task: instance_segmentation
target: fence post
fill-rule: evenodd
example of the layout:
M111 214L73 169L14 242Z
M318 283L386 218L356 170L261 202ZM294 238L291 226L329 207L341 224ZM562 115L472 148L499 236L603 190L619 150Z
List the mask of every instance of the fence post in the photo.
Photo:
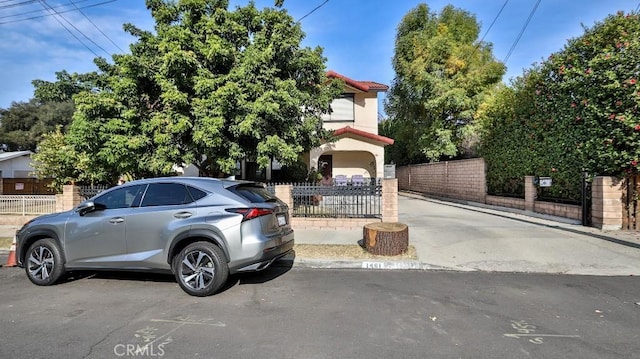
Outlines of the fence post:
M56 205L57 210L65 211L70 210L82 202L82 197L80 193L80 187L75 185L63 185L63 191L62 196L56 196L56 201L61 201L61 203Z
M600 176L596 176L593 181L592 188L592 223L594 227L606 230L618 230L622 228L622 182L613 177Z
M275 196L281 200L289 207L290 213L291 215L293 212L293 204L292 189L292 185L275 185Z
M525 210L534 212L535 208L535 200L537 192L536 187L534 183L534 176L525 176Z
M383 179L382 184L382 222L398 222L398 181L395 177L394 179Z

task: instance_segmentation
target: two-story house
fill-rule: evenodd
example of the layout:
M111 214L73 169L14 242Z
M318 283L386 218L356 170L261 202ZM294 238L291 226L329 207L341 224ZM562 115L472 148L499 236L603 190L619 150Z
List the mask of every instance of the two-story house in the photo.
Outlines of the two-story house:
M382 178L384 167L384 147L394 143L394 139L378 135L378 93L388 91L388 86L371 81L357 81L330 70L326 75L330 78L338 78L344 80L345 86L342 97L335 100L331 103L332 112L323 118L325 128L333 131L338 141L330 143L326 143L312 150L308 155L309 168L314 168L323 173L328 173L333 177L348 177L359 176L367 178Z

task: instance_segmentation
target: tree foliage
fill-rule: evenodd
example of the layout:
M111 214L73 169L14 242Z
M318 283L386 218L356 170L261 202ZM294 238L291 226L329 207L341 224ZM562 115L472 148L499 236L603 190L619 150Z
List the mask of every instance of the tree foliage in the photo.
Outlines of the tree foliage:
M135 177L173 173L175 165L195 164L203 175L212 176L232 172L237 162L244 158L255 160L264 168L273 157L285 166L296 162L300 153L317 145L325 133L320 116L328 110L331 100L340 94L339 82L327 83L322 48L311 49L300 45L304 35L299 24L282 8L257 9L254 3L228 10L228 1L194 0L167 1L148 0L147 5L155 21L155 32L144 31L128 23L124 28L137 38L129 54L114 56L112 65L102 60L97 61L103 83L99 91L85 92L75 97L77 109L67 139L79 154L87 158L89 169L100 169L107 176L125 172Z
M35 151L44 134L54 131L58 125L64 130L71 121L75 108L72 100L72 96L82 91L93 89L97 79L96 74L70 74L65 71L56 73L56 82L51 82L40 80L31 81L34 87L34 98L27 102L14 102L8 109L0 109L0 143L4 150L10 151L27 150Z
M484 97L501 79L505 71L505 66L493 58L491 44L478 40L479 26L474 16L465 11L447 5L439 14L431 12L426 4L420 4L404 17L397 30L393 65L396 75L390 90L386 106L386 110L393 124L386 126L394 132L389 134L397 140L394 146L403 147L397 151L403 156L393 160L399 163L424 158L434 161L458 156L469 150L464 147L474 135L474 128L475 114Z
M509 187L510 179L529 175L552 176L554 183L549 190L554 196L576 200L580 198L580 172L585 171L592 175L623 175L629 172L637 172L640 155L640 119L638 109L640 102L640 90L637 84L639 73L638 60L640 56L640 19L637 14L619 14L608 17L591 28L586 28L583 35L569 41L562 51L553 54L545 61L529 70L514 82L511 88L505 89L485 111L487 130L482 141L482 152L488 164L489 191L499 191Z

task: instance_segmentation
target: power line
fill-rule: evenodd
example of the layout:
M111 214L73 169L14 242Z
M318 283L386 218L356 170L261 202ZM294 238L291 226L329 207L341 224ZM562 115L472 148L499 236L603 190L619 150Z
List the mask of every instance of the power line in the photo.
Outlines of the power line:
M97 57L101 57L100 56L83 42L81 41L79 37L75 35L72 31L63 24L57 16L53 16L55 14L51 14L57 22L68 32L79 42L92 53ZM48 4L43 0L38 0L42 6L50 12L55 10L47 8ZM58 14L58 16L60 16L61 17L62 16Z
M0 22L0 25L8 24L13 23L37 19L41 18L56 15L53 13L48 13L48 14L30 17L28 18L14 20L2 22ZM79 8L83 9L98 6L117 1L118 0L110 0L98 3L81 7ZM46 9L44 10L39 10L27 12L20 14L4 16L0 18L24 15L30 13L47 11ZM78 11L74 9L62 11L57 11L57 13L61 14L69 12ZM56 7L52 7L55 9ZM88 0L81 0L86 1Z
M46 11L47 10L40 9L39 10L35 10L27 11L20 13L12 14L8 15L0 16L0 19L3 18L17 17L29 14L36 13L41 13ZM68 3L64 4L62 4L53 6L51 7L57 9L66 7L70 5L72 5ZM75 3L85 2L90 0L80 0ZM69 11L75 11L73 10L66 10ZM61 13L64 11L60 11Z
M29 1L24 1L16 3L9 4L0 6L0 9L12 8L15 7L27 5L29 4L38 2L40 0L27 0Z
M542 0L537 0L537 1L535 5L531 11L520 32L517 37L507 54L503 62L505 65L513 52L515 48L519 42L530 21L535 13L541 1Z
M484 40L487 35L505 8L509 1L510 0L506 0L499 11L490 25L480 40L480 44Z
M117 48L122 52L126 52L120 48L114 41L97 26L81 9L77 7L73 0L69 1L73 4L77 11L79 11L95 28L106 38Z
M310 15L319 9L327 3L328 3L329 0L325 0L325 1L316 7L300 18L296 21L298 22L302 21L302 20Z

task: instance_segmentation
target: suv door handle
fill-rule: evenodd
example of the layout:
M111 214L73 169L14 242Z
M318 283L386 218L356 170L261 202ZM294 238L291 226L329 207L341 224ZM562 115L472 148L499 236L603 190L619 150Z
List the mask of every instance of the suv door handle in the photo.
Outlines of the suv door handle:
M124 218L120 217L116 217L111 219L110 218L109 223L115 224L118 224L124 222L125 220Z
M175 214L174 213L174 217L180 219L188 218L192 216L194 214L190 212L179 212Z

